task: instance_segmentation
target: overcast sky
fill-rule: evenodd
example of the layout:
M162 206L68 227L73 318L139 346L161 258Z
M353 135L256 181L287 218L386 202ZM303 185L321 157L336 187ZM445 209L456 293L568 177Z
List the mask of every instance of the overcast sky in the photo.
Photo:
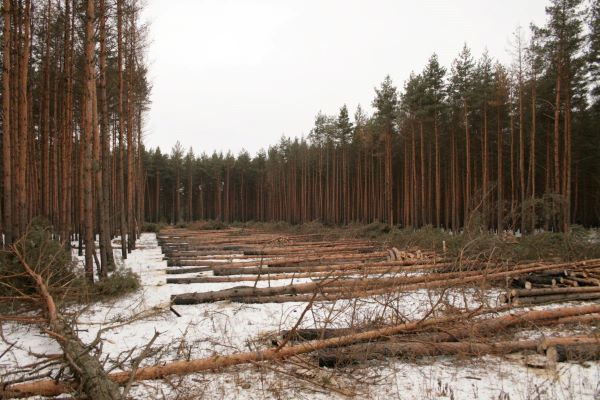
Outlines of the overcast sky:
M369 0L302 0L149 0L145 17L150 26L151 45L148 54L152 84L152 104L146 120L146 145L169 152L178 139L186 149L192 145L195 153L231 150L235 155L244 148L253 154L279 141L282 135L293 137L307 135L319 110L329 114L337 114L340 105L347 104L352 114L359 103L370 113L375 87L389 74L399 89L412 71L420 72L432 53L436 51L442 64L448 67L466 41L476 58L487 48L491 56L505 62L510 62L510 39L517 26L522 25L527 33L530 22L542 24L547 0Z

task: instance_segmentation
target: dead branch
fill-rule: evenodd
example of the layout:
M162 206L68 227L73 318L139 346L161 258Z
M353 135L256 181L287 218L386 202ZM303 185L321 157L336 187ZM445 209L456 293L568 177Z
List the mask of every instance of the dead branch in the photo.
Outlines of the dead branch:
M24 269L35 283L37 291L42 299L49 326L48 333L57 340L62 349L71 369L75 376L78 385L85 394L91 398L102 400L115 400L122 399L118 386L108 378L98 359L91 355L88 346L84 345L58 311L47 285L43 278L30 267L17 246L13 246L13 250ZM68 386L74 388L73 383Z

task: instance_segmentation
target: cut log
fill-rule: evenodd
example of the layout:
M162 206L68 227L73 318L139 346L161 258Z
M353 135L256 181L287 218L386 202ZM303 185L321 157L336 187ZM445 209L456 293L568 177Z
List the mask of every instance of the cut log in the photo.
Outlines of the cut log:
M428 356L449 355L479 356L487 354L504 354L526 350L536 350L541 342L534 340L522 340L520 341L503 341L490 343L472 342L437 342L433 343L419 342L406 342L402 343L392 342L384 342L366 343L348 346L342 348L321 350L317 355L319 366L323 367L336 368L359 363L374 359L387 359L391 357L398 357L413 360L417 358Z
M576 344L566 345L562 344L547 348L547 355L549 355L550 349L554 349L554 361L557 362L574 361L578 362L587 361L593 361L600 360L600 343L593 343L591 344Z
M426 356L451 355L478 356L486 354L504 354L528 350L533 350L543 352L552 347L559 349L559 361L564 361L580 356L589 359L597 359L600 354L600 340L595 337L569 336L565 337L535 340L520 340L487 342L473 341L451 342L427 342L419 341L362 343L335 349L327 349L317 352L319 365L332 368L363 362L367 360L394 357L401 357L407 359L414 359Z
M526 280L534 285L548 285L555 286L562 278L556 275L552 274L546 274L540 275L537 274L533 275L529 275L525 277Z
M512 314L494 318L482 319L471 319L468 324L461 324L456 327L443 327L440 332L429 333L419 335L416 339L421 342L444 342L457 341L464 338L478 338L517 327L525 326L530 324L535 326L550 325L564 323L574 323L583 321L582 317L592 316L597 319L596 310L600 310L600 305L594 306L572 307L566 307L550 310L537 310ZM405 339L401 338L390 338L389 341L401 341Z
M276 257L262 260L262 263L259 261L228 263L216 263L211 265L218 265L222 268L258 267L267 265L272 266L279 266L297 264L307 265L309 263L332 263L337 261L385 259L387 253L383 252L373 252L375 253L363 254L332 255L296 257ZM193 265L193 261L189 261L191 264L181 264L184 265Z
M594 292L590 293L579 293L561 294L549 295L531 296L527 297L523 296L516 297L512 299L512 303L516 305L536 304L540 304L552 302L578 301L593 300L600 299L600 292Z
M600 287L566 287L562 288L539 288L526 290L518 289L513 289L509 292L511 297L527 297L545 295L565 294L578 293L591 293L600 292Z
M573 287L578 287L579 285L577 281L570 279L561 277L560 279L559 277L559 281L561 284Z
M555 346L564 346L587 345L600 345L600 336L568 336L566 337L553 337L545 338L540 344L538 348L541 351L545 351L549 348Z
M210 267L192 267L188 268L167 268L166 270L166 274L181 274L192 273L203 272L212 270L212 268Z
M289 285L277 287L265 288L256 288L248 286L242 286L216 291L196 293L187 293L170 296L172 304L183 305L197 304L231 299L243 297L262 297L280 295L284 294L289 295L299 294L298 290L303 290L303 293L318 289L319 285L315 283L310 283L305 286L293 285Z
M519 277L517 278L513 278L509 280L510 282L508 286L513 287L529 289L532 289L533 287L532 283L526 280L527 279L523 277Z
M569 274L569 279L579 284L579 286L596 287L600 287L600 279L592 278L589 277L585 278L574 276L570 273Z
M363 263L341 264L327 264L303 265L285 266L241 267L237 268L216 266L213 269L215 275L223 276L228 275L253 275L265 273L267 267L270 272L277 273L306 272L328 272L334 270L368 270L373 269L379 272L408 272L425 270L454 265L454 263L444 263L432 264L428 259L427 263L416 261L406 261Z

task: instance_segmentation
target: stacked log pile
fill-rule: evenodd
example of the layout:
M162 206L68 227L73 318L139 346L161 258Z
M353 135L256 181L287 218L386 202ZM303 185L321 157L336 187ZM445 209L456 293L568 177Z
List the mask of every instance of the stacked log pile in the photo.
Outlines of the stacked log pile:
M513 288L506 293L501 300L505 303L510 303L515 305L538 304L579 300L595 300L600 299L600 267L593 262L589 262L576 268L550 269L525 275L511 280L510 284Z

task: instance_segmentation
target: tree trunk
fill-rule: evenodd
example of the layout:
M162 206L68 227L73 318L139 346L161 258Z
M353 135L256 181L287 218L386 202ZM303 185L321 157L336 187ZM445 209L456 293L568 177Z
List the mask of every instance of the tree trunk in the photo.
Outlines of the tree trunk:
M13 240L13 206L12 202L13 198L12 185L13 174L12 173L12 151L11 102L11 45L12 41L11 36L11 21L12 17L11 0L3 0L3 31L2 82L3 87L2 106L3 136L2 140L3 150L3 211L4 235L4 246L11 244Z
M94 25L95 13L94 0L87 0L85 27L85 66L84 71L85 75L84 90L83 129L84 137L81 143L80 148L83 159L83 191L84 213L83 219L85 234L85 272L87 279L93 283L94 279L93 274L93 266L95 250L94 235L92 180L93 140L95 129L94 111L95 81L94 52L95 47L94 38Z
M117 179L118 179L118 210L120 226L121 246L122 259L127 259L127 234L126 211L125 180L124 137L124 125L123 102L124 81L123 74L123 0L117 0L117 41L118 53L117 57L118 81L118 131L119 139Z
M435 146L435 197L436 219L436 226L440 228L441 222L441 191L442 193L441 184L441 170L440 147L440 138L438 125L437 120L437 109L434 109L434 124Z
M503 135L501 123L501 105L499 105L497 111L497 182L497 231L499 235L503 232L504 204L503 162Z
M465 157L466 172L465 179L465 186L464 209L464 226L466 227L468 220L471 208L471 154L470 135L469 130L468 109L466 99L464 102L464 107L463 111L464 115L465 135L465 146L466 150Z
M110 188L111 170L110 166L109 123L107 92L107 66L106 35L106 0L100 0L100 7L100 85L101 129L100 133L101 139L101 183L98 184L99 211L100 227L100 240L101 252L103 248L106 258L106 264L102 266L101 275L105 276L109 269L114 268L115 265L111 242L110 215Z
M28 213L27 188L28 155L29 137L29 115L28 92L28 79L30 48L30 32L31 0L25 0L25 5L22 18L23 41L22 48L19 44L19 68L18 97L18 113L19 117L18 124L19 135L18 146L18 150L17 188L17 211L19 216L18 223L18 234L19 236L25 232L29 219Z
M50 115L50 16L51 2L48 0L46 13L45 40L44 65L43 69L44 73L43 82L43 98L41 118L42 119L41 152L41 166L42 204L42 215L48 218L50 211L50 179L49 156Z
M531 128L530 139L529 180L529 184L532 203L531 208L531 222L530 229L532 233L535 229L536 223L535 206L534 201L536 194L536 156L535 152L536 146L536 136L537 132L536 128L536 80L534 76L532 83L531 94Z
M385 171L385 191L387 220L390 226L394 225L393 211L392 190L392 181L393 177L392 170L392 126L387 126L385 135L385 150L386 154Z

